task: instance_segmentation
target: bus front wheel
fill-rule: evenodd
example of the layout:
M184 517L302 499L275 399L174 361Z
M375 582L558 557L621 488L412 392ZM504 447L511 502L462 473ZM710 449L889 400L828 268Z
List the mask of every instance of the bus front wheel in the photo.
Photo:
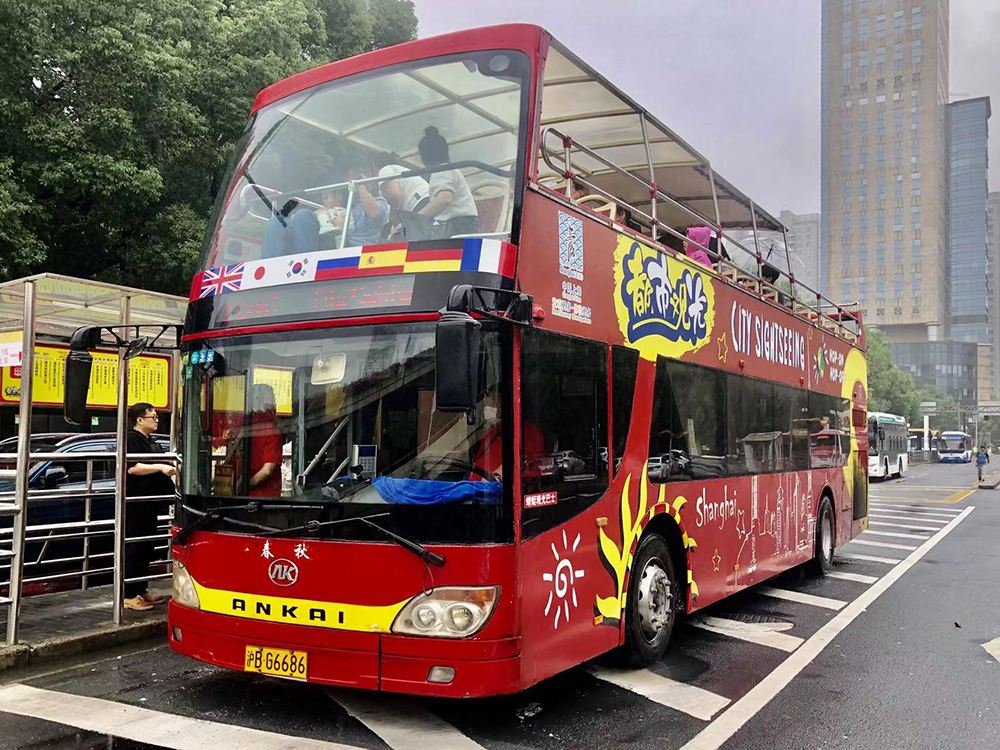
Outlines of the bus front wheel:
M828 497L824 496L821 502L817 516L816 533L816 543L815 556L811 564L812 572L818 575L824 575L833 569L833 562L835 542L835 526L832 506Z
M628 666L639 667L648 666L660 660L668 646L675 620L675 600L682 595L676 576L669 548L664 538L656 534L650 534L641 541L635 555L628 590L625 617L625 641L623 647L623 660Z

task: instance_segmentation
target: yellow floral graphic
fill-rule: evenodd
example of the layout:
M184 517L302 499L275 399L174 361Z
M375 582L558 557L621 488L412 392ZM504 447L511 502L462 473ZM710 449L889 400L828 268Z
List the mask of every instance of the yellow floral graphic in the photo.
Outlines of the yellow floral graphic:
M648 484L645 480L647 469L645 464L639 481L638 504L634 514L630 497L632 474L626 477L622 490L619 523L621 542L620 546L606 534L603 528L598 528L599 554L602 564L609 574L615 587L614 594L607 597L595 596L595 623L619 627L627 596L626 587L633 560L632 551L646 524L658 513L667 512L673 517L679 528L683 528L680 517L680 510L688 500L680 495L670 505L665 500L666 486L661 486L655 504L647 510L649 499ZM689 568L687 572L688 587L693 597L698 597L698 588ZM686 550L697 548L697 542L682 531L682 541Z

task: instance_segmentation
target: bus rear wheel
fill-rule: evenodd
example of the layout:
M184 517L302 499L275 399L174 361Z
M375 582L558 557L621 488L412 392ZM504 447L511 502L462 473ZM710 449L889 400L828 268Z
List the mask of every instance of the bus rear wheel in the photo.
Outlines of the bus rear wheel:
M623 661L630 667L649 666L661 659L669 643L675 620L675 600L682 594L678 584L669 548L664 538L656 534L650 534L642 540L636 552L629 582L625 612L625 640L622 650Z
M815 555L810 565L813 573L821 576L833 570L833 563L835 540L835 527L833 511L829 498L824 496L821 502L817 517L816 532L816 542Z

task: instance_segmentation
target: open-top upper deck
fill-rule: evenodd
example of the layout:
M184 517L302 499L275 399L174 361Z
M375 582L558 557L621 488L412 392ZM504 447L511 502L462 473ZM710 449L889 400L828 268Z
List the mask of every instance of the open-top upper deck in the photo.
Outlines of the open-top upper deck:
M785 231L777 220L715 171L707 158L537 26L515 24L464 31L400 45L322 66L274 84L261 92L206 245L205 272L192 286L192 301L217 313L193 317L196 329L215 328L233 320L235 308L240 322L330 314L356 314L365 307L342 303L342 289L325 290L324 304L270 309L250 291L297 282L329 281L370 275L393 276L415 270L436 271L438 278L420 277L379 298L416 310L437 310L443 302L441 288L457 282L503 285L517 276L516 246L522 241L524 192L531 188L557 196L598 220L650 242L662 253L682 252L687 228L709 226L714 240L704 248L721 280L783 308L854 345L864 346L857 310L835 304L798 282L789 268L768 267L757 233ZM359 195L378 199L390 182L429 185L428 198L456 173L469 189L463 215L410 217L417 204L393 203L380 231L358 231L374 214ZM420 149L431 126L445 139L447 162L427 165ZM224 322L210 296L241 292L247 301L230 305ZM728 234L733 228L753 231L748 247ZM380 312L404 312L381 302Z

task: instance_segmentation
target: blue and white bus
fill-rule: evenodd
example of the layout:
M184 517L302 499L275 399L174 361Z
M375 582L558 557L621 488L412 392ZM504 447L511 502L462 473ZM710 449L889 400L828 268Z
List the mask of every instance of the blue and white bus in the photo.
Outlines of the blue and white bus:
M968 463L972 460L973 438L967 433L957 431L942 431L938 444L939 462L959 462Z
M869 447L868 454L868 472L870 478L887 478L893 475L902 477L908 467L908 454L909 442L907 421L903 416L877 412L868 414Z

